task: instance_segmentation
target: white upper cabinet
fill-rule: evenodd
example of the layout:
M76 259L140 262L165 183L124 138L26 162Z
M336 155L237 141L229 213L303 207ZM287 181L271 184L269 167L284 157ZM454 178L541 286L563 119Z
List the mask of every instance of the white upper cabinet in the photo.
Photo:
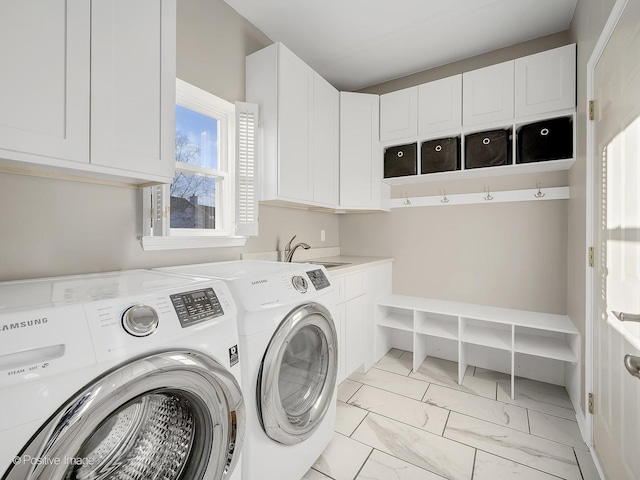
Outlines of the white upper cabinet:
M150 172L171 178L174 172L175 130L175 1L139 0L132 2L120 0L102 0L92 2L91 41L91 164L136 172Z
M279 173L278 193L281 198L311 202L313 198L313 169L311 153L311 129L313 101L313 70L287 49L283 47L279 50L278 65L278 131L279 141L278 145L279 163L278 167ZM269 114L263 111L263 115Z
M380 141L383 142L402 139L415 136L418 131L418 86L409 88L385 94L380 96Z
M434 134L462 128L462 74L446 78L423 84L418 86L418 135L427 137Z
M246 62L246 101L259 104L263 139L262 200L281 203L336 208L338 200L338 166L339 158L338 143L339 99L338 92L292 52L280 43L275 43L247 57Z
M314 72L313 95L313 150L313 196L314 202L331 207L338 205L339 193L339 92L318 74Z
M21 161L47 161L58 165L67 161L89 163L89 153L90 3L85 0L49 0L45 2L34 0L7 0L0 3L0 63L2 70L0 77L0 158Z
M375 95L344 92L340 92L340 208L347 209L363 209L376 210L383 209L382 201L383 195L382 188L383 166L382 149L378 140L379 136L379 97Z
M171 182L174 170L175 46L176 0L144 0L132 3L121 0L50 0L45 2L32 0L9 0L0 4L0 60L3 69L0 84L0 168L16 168L39 172L48 172L137 184Z
M575 43L515 60L515 117L522 117L547 113L575 107L576 93L576 48Z
M463 78L463 123L465 127L496 123L503 121L512 122L514 115L514 60L464 73Z

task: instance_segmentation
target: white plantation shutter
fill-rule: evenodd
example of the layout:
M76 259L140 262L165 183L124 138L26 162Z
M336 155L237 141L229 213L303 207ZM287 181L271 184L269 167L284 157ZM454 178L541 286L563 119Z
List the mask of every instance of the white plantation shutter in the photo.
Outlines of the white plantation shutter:
M259 183L258 170L258 143L257 139L258 129L258 104L236 102L236 229L236 234L243 236L258 236L258 204L259 194L258 187Z
M162 236L168 236L169 233L170 221L169 215L170 211L170 206L169 185L158 185L156 186L150 187L151 193L151 214L150 235L155 237Z

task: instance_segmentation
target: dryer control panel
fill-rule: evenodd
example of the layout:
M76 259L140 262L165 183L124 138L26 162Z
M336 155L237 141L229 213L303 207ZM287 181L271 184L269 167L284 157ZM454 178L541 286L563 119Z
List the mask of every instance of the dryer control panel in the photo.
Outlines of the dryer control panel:
M216 295L212 288L204 289L184 293L169 295L183 329L199 322L224 315L224 312Z
M323 271L320 269L309 271L306 272L309 278L317 291L319 291L325 288L330 287L330 283Z

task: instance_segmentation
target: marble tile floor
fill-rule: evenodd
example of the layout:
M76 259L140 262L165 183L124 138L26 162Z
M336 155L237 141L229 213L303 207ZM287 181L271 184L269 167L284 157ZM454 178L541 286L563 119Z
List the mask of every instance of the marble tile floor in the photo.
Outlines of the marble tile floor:
M516 379L516 393L514 401L509 397L510 379L508 375L469 366L462 385L457 385L457 363L428 357L416 372L411 371L412 353L393 349L365 374L355 373L339 385L335 433L327 448L302 480L555 480L600 480L587 447L582 440L571 403L565 388L526 379Z

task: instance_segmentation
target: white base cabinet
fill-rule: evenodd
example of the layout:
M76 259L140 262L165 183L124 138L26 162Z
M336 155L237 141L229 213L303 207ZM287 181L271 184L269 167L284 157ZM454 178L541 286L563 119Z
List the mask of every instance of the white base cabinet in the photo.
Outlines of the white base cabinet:
M492 366L494 370L511 373L511 399L515 396L514 383L517 363L527 357L560 361L572 368L576 368L580 354L580 334L568 316L517 310L399 295L393 294L377 302L376 323L376 358L381 358L393 344L393 332L404 331L412 337L413 371L417 370L428 355L433 355L439 350L448 351L450 356L452 348L458 364L458 383L462 384L469 362L469 356L472 351L478 358L478 351L485 350L484 358L498 358L502 365Z
M332 275L337 292L337 302L335 323L338 336L338 384L355 371L366 372L375 362L374 335L375 325L375 308L377 301L391 293L391 285L392 265L391 263L370 267L360 272L339 276Z
M137 184L171 182L174 173L175 99L175 40L176 0L128 2L121 0L88 1L80 0L38 2L13 0L0 4L0 61L4 67L0 79L0 170L63 175Z

